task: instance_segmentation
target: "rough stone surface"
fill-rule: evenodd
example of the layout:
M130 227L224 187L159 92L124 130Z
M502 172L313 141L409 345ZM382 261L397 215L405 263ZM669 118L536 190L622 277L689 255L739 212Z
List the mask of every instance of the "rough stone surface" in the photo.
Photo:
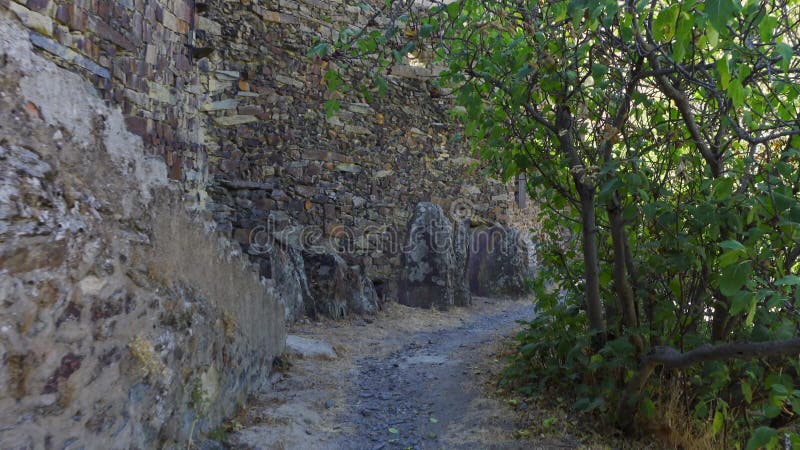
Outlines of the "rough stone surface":
M208 161L210 205L221 228L232 235L258 226L270 211L285 211L299 225L313 229L320 240L342 240L336 251L350 265L359 265L370 280L381 285L385 296L394 300L402 244L406 239L406 225L418 201L438 203L447 212L456 199L471 204L471 213L491 223L503 220L510 205L509 186L486 178L475 166L467 144L452 139L460 129L448 116L449 100L433 97L414 71L392 70L387 94L368 104L358 95L342 95L340 112L328 119L325 115L325 103L331 96L325 89L324 75L335 63L306 57L309 48L320 39L335 38L341 28L364 25L371 15L361 9L340 1L230 2L211 0L204 15L217 24L237 24L198 37L198 46L214 49L213 55L198 62L209 67L209 71L198 74L202 84L207 80L209 100L202 103L230 106L236 100L236 109L209 109L203 113ZM215 181L221 178L235 182L223 185ZM383 1L366 2L382 8Z
M497 225L489 228L477 228L472 231L468 273L470 290L473 294L481 296L494 296L519 297L526 294L526 279L533 275L533 250L531 241L518 229Z
M428 202L421 202L417 206L408 226L408 239L402 254L402 265L398 287L398 299L401 304L417 307L447 309L454 304L456 261L453 242L453 226L439 206Z
M140 137L127 132L122 111L109 107L87 81L34 53L25 31L0 9L0 362L0 448L161 448L217 426L250 392L266 387L273 357L283 351L285 332L282 309L238 247L213 232L215 224L207 217L186 212L181 192L170 183L164 161L147 153Z
M361 269L357 266L349 266L344 259L336 253L320 252L306 252L304 260L306 273L308 277L312 294L313 310L312 316L319 314L335 319L344 318L350 313L361 314L372 314L378 309L378 300L372 282L362 275Z
M364 275L362 267L348 263L336 250L331 242L315 241L311 245L308 241L307 228L296 225L291 217L273 210L266 222L268 226L251 231L252 242L246 245L250 254L257 255L261 265L261 273L272 282L277 297L284 306L287 320L293 321L305 316L314 317L323 316L335 319L340 319L354 314L361 315L374 313L380 307L380 300L371 280Z
M454 304L457 306L469 306L472 302L472 297L469 285L468 272L468 261L470 253L470 223L469 219L464 219L454 218L453 250L454 254L453 274L454 284Z
M336 238L335 231L345 230L350 244L338 250L349 264L361 266L367 277L381 285L386 298L394 298L405 226L417 201L432 201L447 210L455 200L470 202L473 214L490 223L506 221L513 197L508 185L487 179L475 167L468 145L453 139L460 129L448 116L449 100L432 96L424 79L431 69L398 65L389 77L388 94L368 104L357 95L342 95L340 113L327 119L324 105L329 98L323 78L333 62L305 57L319 39L334 40L342 28L365 25L372 14L341 1L296 0L267 2L210 0L199 6L188 0L98 2L50 0L44 8L39 1L3 0L0 11L31 30L21 34L56 64L81 74L99 90L105 100L121 107L125 126L144 141L146 154L163 160L168 177L181 185L186 203L212 213L220 231L243 244L252 229L261 224L270 211L286 211L299 225L313 227L323 238ZM248 255L259 264L271 254ZM383 0L368 0L376 10L383 7ZM344 73L346 80L356 73Z
M283 305L285 312L285 319L290 322L313 313L309 308L312 297L305 271L305 264L301 252L294 248L281 246L276 246L271 254L269 261L271 265L270 273L275 287L276 296Z
M298 356L303 358L332 359L336 359L338 355L330 344L319 340L293 335L287 335L286 340L286 354Z

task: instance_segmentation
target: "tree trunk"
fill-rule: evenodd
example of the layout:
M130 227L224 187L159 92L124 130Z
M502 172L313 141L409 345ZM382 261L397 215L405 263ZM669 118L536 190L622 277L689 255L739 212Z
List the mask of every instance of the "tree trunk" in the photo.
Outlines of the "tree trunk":
M614 285L622 315L624 328L637 328L639 324L636 308L635 295L629 281L626 266L626 251L627 237L625 231L623 219L616 199L612 199L609 203L607 210L609 219L613 250L613 273ZM640 355L644 348L641 337L638 333L630 336L631 340Z
M632 431L640 394L656 367L663 366L668 369L678 369L709 361L737 358L748 359L762 357L800 355L800 337L786 340L754 343L746 342L702 346L688 352L682 353L671 347L662 346L654 348L652 353L642 358L639 372L627 385L621 396L617 413L617 424L620 429L629 435Z
M577 188L580 198L581 207L582 235L586 296L586 306L594 350L598 350L605 345L606 338L599 284L599 265L595 203L595 189L586 185L576 179Z

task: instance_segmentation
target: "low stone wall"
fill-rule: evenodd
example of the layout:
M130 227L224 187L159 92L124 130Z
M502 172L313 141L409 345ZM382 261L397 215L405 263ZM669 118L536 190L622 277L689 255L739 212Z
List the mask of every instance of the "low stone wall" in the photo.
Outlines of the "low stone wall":
M106 105L93 87L78 75L58 67L33 52L29 35L0 9L0 362L0 448L154 448L183 441L217 425L223 417L230 416L249 392L264 387L274 356L283 351L285 333L282 307L236 244L229 244L213 232L215 225L204 217L187 214L181 193L168 182L168 168L160 157L148 156L141 138L126 131L122 112Z

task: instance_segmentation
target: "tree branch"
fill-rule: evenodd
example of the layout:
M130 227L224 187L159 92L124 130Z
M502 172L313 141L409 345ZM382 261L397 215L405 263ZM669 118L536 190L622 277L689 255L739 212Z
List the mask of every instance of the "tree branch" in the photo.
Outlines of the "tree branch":
M627 433L631 431L636 413L639 395L652 374L659 365L669 369L680 369L704 362L737 358L742 359L749 359L774 356L783 356L800 354L800 337L786 340L763 342L741 342L713 345L705 345L684 353L667 346L656 346L651 353L642 357L640 369L636 376L630 380L620 399L617 417L617 426Z

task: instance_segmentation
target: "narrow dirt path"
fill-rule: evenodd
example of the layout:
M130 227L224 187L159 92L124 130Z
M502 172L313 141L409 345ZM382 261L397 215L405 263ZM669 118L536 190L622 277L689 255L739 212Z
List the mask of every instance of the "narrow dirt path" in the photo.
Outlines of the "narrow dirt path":
M331 343L339 356L333 359L290 358L290 369L273 376L273 389L253 399L232 423L232 431L225 439L228 448L261 449L340 449L344 450L413 449L497 449L552 448L541 443L514 440L514 431L518 428L517 415L507 404L490 396L485 373L491 365L495 370L499 363L494 355L499 341L513 334L519 326L515 321L529 319L534 315L531 301L507 301L478 298L471 308L459 308L446 312L426 311L389 303L377 318L366 321L359 319L347 324L328 322L295 326L291 333ZM214 448L215 443L207 442L200 447Z
M504 411L492 411L500 408L484 397L475 372L481 366L483 353L480 349L511 333L517 320L531 319L533 312L533 304L512 304L508 310L472 317L460 326L419 333L409 338L409 342L400 349L384 356L362 358L358 364L360 369L356 384L350 391L353 412L346 418L354 431L339 441L339 449L353 449L462 448L466 449L483 448L488 444L495 448L524 448L522 443L508 439L513 435L515 423ZM500 422L501 416L510 422Z

